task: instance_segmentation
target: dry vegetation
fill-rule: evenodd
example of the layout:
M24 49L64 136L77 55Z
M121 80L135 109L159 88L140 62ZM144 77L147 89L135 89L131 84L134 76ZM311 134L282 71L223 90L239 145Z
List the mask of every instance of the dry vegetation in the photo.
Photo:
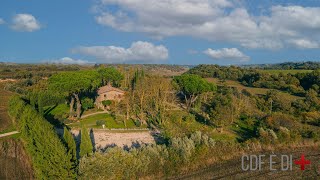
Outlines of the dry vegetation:
M195 179L232 179L236 176L236 179L296 179L315 179L320 176L319 167L319 158L320 154L318 150L319 145L302 145L304 146L291 147L295 150L289 148L285 148L276 150L263 150L262 152L250 153L251 154L257 154L255 155L264 154L267 158L271 154L277 155L274 161L280 162L280 155L284 154L293 156L293 160L299 159L302 153L306 155L306 159L311 161L311 169L309 166L303 171L300 170L300 166L294 165L292 171L269 171L269 163L266 159L261 171L243 171L241 168L241 155L234 157L231 159L226 161L214 163L207 167L193 173L177 178L175 179L186 179L190 180ZM278 163L273 166L276 169L280 169L282 164Z
M10 139L6 138L7 139L1 139L0 142L0 179L33 179L33 172L31 164L31 161L22 145L22 143L20 140L11 138Z
M12 93L8 91L4 90L4 83L0 83L0 124L1 124L0 128L0 132L10 127L12 123L12 122L9 116L8 115L7 111L8 105L8 101L11 96L14 93Z

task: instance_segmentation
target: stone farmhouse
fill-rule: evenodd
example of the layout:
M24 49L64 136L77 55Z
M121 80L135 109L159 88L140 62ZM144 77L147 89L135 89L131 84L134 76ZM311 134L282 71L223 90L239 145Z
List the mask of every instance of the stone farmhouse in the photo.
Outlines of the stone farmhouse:
M114 101L118 102L122 100L124 96L125 93L126 92L118 88L112 87L109 83L108 85L100 87L97 91L97 93L98 95L96 99L95 104L98 109L108 110L110 108L106 106L101 102L108 100Z

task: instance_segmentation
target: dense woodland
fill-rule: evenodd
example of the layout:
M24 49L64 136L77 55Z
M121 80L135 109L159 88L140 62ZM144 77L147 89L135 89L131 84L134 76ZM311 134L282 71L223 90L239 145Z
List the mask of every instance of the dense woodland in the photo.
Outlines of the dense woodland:
M269 73L269 71L262 71L258 69L247 69L239 67L234 66L226 67L222 67L215 65L200 65L192 69L187 73L199 75L204 78L218 78L222 80L231 80L238 81L246 86L252 87L256 87L272 89L277 89L283 91L300 96L305 96L308 90L313 90L319 93L320 71L316 70L310 72L306 72L302 71L297 73L292 73L288 72L284 73L280 71L276 74L272 73Z
M172 73L172 76L153 73L158 65L140 66L118 65L113 67L101 65L89 66L33 65L7 65L1 66L1 78L8 78L10 73L18 74L12 78L18 81L7 83L5 88L18 94L11 99L10 103L9 114L15 121L25 143L27 150L31 156L36 177L40 179L51 179L59 177L63 179L122 179L171 177L201 168L211 164L220 159L227 159L248 151L257 151L267 147L288 147L302 143L314 143L320 140L320 101L319 97L320 73L317 66L311 67L312 63L308 63L303 66L312 71L293 73L273 73L255 68L243 68L234 66L202 65L197 66L185 72L184 67L174 66L159 66L160 69L179 73ZM127 148L112 147L101 149L94 149L89 136L89 129L81 126L81 142L78 148L70 132L70 128L66 124L79 119L83 113L90 109L94 109L93 102L96 96L96 89L108 83L125 91L125 98L120 102L108 102L112 107L112 115L117 122L121 122L126 125L132 120L138 127L143 125L151 130L160 132L159 137L160 141L156 144ZM252 93L244 88L240 89L224 83L218 85L207 80L213 78L223 82L229 81L241 83L243 87L267 89L265 94ZM48 117L48 107L55 107L61 104L68 104L68 113ZM64 128L64 136L57 135L56 128ZM294 98L289 100L282 94L287 94ZM301 65L289 65L294 68Z
M263 69L268 69L289 70L294 70L292 69L301 70L315 70L320 69L320 63L318 62L308 61L304 61L306 62L287 62L275 64L267 64L249 65L244 65L244 67L254 68Z

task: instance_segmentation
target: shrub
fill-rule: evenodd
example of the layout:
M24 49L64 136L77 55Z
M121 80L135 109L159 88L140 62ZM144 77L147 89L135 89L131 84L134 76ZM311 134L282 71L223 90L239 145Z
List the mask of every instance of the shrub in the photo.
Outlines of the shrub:
M105 106L109 106L113 103L112 102L111 100L106 100L102 101L102 104Z
M206 149L214 146L215 142L210 138L200 132L196 132L189 137L183 137L173 138L168 145L143 145L139 148L135 148L128 150L128 151L118 147L109 148L104 152L98 152L93 155L94 156L81 158L79 166L79 179L137 179L144 176L150 177L160 175L169 175L173 174L177 175L181 167L186 167L193 160L198 157L204 157L204 154L211 151L205 151ZM226 147L230 148L230 146L224 146L222 142L220 147ZM220 152L220 149L216 150Z
M139 120L135 120L133 121L135 125L135 126L140 127L141 127L142 124L141 123Z
M186 121L191 121L195 120L195 115L191 114L187 114L189 115L183 117L183 120Z
M85 97L87 98L85 98L81 101L82 103L82 107L85 111L86 110L94 108L94 103L93 99L89 98Z
M97 120L96 123L97 126L101 126L106 124L106 121L104 120Z

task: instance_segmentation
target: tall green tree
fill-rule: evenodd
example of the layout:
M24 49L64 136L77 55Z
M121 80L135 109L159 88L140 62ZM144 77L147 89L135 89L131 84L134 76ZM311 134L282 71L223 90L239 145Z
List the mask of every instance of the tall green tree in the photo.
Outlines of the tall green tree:
M93 151L93 148L91 140L88 132L86 127L84 125L81 130L81 136L80 149L79 156L81 157L90 155Z
M70 158L70 162L72 163L72 168L74 169L72 169L76 174L77 165L76 144L74 139L71 133L71 131L70 133L66 127L64 127L64 131L63 138L64 139L67 150L67 152Z
M97 71L101 80L103 85L110 84L112 84L114 86L119 86L120 82L123 78L123 75L116 69L112 67L105 68L103 67L99 67Z
M194 102L196 101L200 94L207 92L214 91L216 91L217 88L215 84L210 83L204 79L197 75L189 74L185 74L183 75L174 77L174 79L173 79L177 86L177 87L181 92L184 96L187 108L189 110Z
M76 72L65 72L57 74L54 75L49 78L49 89L53 91L59 92L69 99L70 108L69 115L71 118L73 115L74 110L73 109L75 101L76 101L76 110L77 118L80 118L81 112L81 104L80 97L81 93L93 90L97 88L100 84L97 72L95 71L80 71Z

